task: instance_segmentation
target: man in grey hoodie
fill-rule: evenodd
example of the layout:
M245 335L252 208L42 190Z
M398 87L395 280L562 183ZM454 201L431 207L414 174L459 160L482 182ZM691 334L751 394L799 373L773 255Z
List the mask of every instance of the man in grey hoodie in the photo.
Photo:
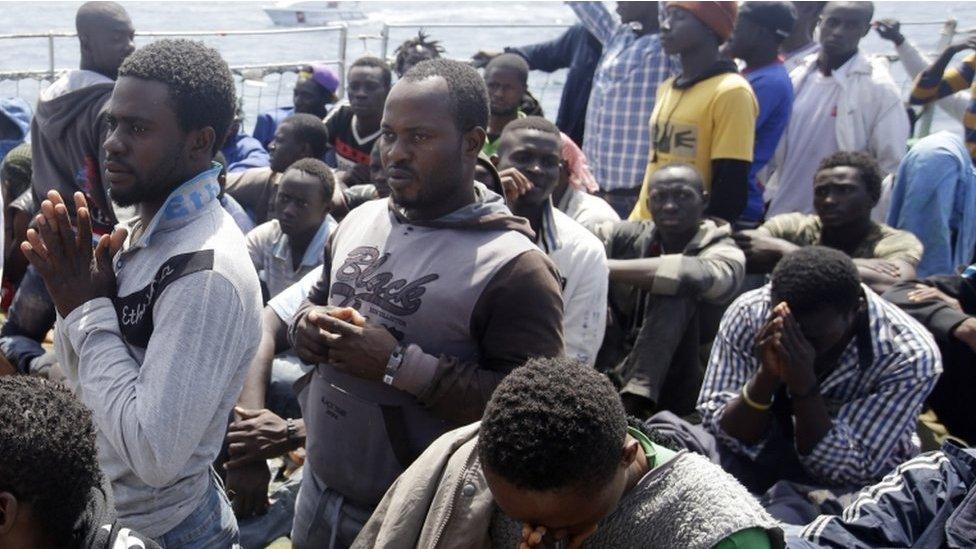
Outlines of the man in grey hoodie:
M30 125L32 168L31 185L36 206L54 189L67 198L77 191L84 193L96 234L105 234L111 231L117 220L109 197L102 183L100 166L104 157L100 147L107 132L101 112L109 98L122 61L134 51L132 23L124 9L114 2L88 2L80 7L76 15L76 26L81 47L80 68L64 74L41 93L34 118ZM0 330L0 348L6 358L23 373L47 371L51 367L41 343L55 321L54 307L35 269L28 268L11 305L7 321ZM74 217L73 202L66 203L70 217Z
M434 440L450 429L479 419L495 386L510 371L534 356L552 357L563 353L562 302L557 274L550 260L533 243L531 230L524 219L513 216L499 196L474 183L474 167L486 136L489 103L483 80L473 68L456 61L437 59L416 64L392 89L385 103L379 145L392 197L368 202L351 212L336 231L326 253L324 273L293 320L290 335L301 358L317 367L298 383L306 429L307 467L298 499L292 537L294 547L348 547L393 480Z
M125 60L106 110L109 132L103 145L106 152L105 172L115 202L134 207L136 215L110 236L103 234L93 252L91 215L82 192L74 193L78 235L74 235L66 206L56 190L49 193L22 249L44 280L58 312L54 347L69 384L93 414L98 430L99 464L112 484L121 521L170 548L228 547L237 541L237 523L211 466L220 450L227 421L260 338L260 286L247 252L243 234L218 201L220 165L212 161L233 118L235 89L231 72L217 51L197 42L163 39L146 46Z
M134 51L134 31L131 20L123 7L114 2L87 2L78 9L75 22L80 44L81 58L79 69L65 73L41 93L31 128L33 171L32 186L37 203L41 202L50 190L56 190L66 197L79 190L84 193L92 217L94 230L99 234L110 232L116 221L110 200L102 183L100 169L104 155L100 149L106 133L102 110L109 98L122 61ZM70 215L74 216L73 205L68 204Z

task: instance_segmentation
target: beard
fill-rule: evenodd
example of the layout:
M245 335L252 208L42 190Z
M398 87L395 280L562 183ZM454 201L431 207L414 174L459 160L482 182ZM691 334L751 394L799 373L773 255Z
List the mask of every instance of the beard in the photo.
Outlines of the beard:
M184 144L179 144L161 158L159 162L145 171L133 171L133 182L128 188L117 188L109 187L109 193L112 200L122 207L129 207L141 203L162 203L176 187L183 183L181 175L184 162Z

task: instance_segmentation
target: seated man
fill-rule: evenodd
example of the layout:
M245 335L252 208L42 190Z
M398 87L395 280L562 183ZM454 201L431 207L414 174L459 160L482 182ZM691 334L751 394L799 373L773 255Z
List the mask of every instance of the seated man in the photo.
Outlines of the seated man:
M482 150L486 154L490 156L496 154L498 142L507 124L515 120L527 116L520 109L522 99L528 89L527 84L529 67L525 59L516 54L506 53L493 58L484 68L484 79L489 92L490 108L490 116L487 131L487 138Z
M952 275L972 262L976 248L976 171L963 139L955 133L944 131L929 135L917 141L903 158L895 178L887 221L891 226L915 234L924 245L924 251L917 269L917 276Z
M19 249L20 244L26 237L26 230L34 211L34 204L30 181L32 172L31 149L29 143L22 143L8 152L0 163L0 190L2 197L4 240L3 253L3 295L0 305L4 310L8 307L18 284L23 276L28 263ZM31 202L26 210L22 203L26 201Z
M753 273L770 273L783 256L803 246L822 245L843 251L853 259L862 282L880 294L896 282L913 278L923 250L921 243L910 233L871 221L871 210L879 199L881 190L881 177L877 163L869 156L860 152L839 151L825 158L820 164L813 182L815 214L792 213L776 216L768 220L757 229L735 233L733 237L746 254L748 272Z
M241 173L228 174L226 190L252 217L255 224L261 224L269 220L273 215L275 196L280 178L284 171L295 162L304 158L320 158L325 154L328 136L325 127L319 119L309 114L297 114L290 117L280 124L276 130L275 137L270 146L271 160L269 167L252 169Z
M307 273L322 263L326 242L337 223L329 214L335 183L331 169L318 159L304 158L292 164L281 177L275 199L275 218L255 228L247 234L246 241L249 254L263 284L271 298L296 282Z
M821 512L816 506L828 493L847 493L874 482L920 450L914 427L923 404L942 370L936 344L922 325L860 284L856 267L848 256L831 248L810 245L786 256L775 268L769 285L740 296L725 313L716 338L698 403L703 425L694 427L686 425L674 430L685 445L712 457L754 493L766 493L768 510L779 519L791 524L805 524ZM675 420L660 413L650 421L661 428ZM805 489L791 483L818 487L816 497L806 497Z
M379 146L374 146L369 167L370 177L370 184L358 185L344 189L334 194L334 199L340 199L333 206L332 215L337 221L341 221L351 210L369 201L389 196L390 190L387 180L387 175L382 163Z
M434 547L437 539L448 539L452 547L530 548L551 546L626 548L642 547L765 548L782 544L782 531L735 479L701 457L685 451L676 452L660 444L655 433L639 423L629 421L612 384L602 374L569 359L533 359L508 375L499 385L488 404L482 422L451 431L433 443L390 489L352 547L357 548Z
M281 107L259 114L251 135L267 149L274 136L278 125L293 114L304 113L310 114L322 119L329 113L328 105L339 101L335 94L339 84L339 78L331 69L323 65L303 67L299 74L293 90L293 106Z
M109 484L99 469L91 412L66 388L61 385L26 376L0 377L0 547L11 549L45 549L55 547L90 549L141 547L147 549L160 549L155 542L119 525Z
M691 165L673 164L660 169L651 176L648 199L653 220L621 223L605 238L611 282L610 305L612 320L600 354L598 369L614 369L614 376L622 386L622 397L628 413L644 418L658 410L670 410L681 416L693 412L704 374L704 359L726 305L737 293L745 272L745 257L731 238L731 227L702 217L707 201L700 175Z
M325 119L329 154L326 158L330 166L337 169L337 180L344 188L369 182L368 166L372 149L381 133L380 127L385 101L390 91L392 78L389 66L382 59L366 56L353 61L348 72L346 85L349 104L333 109Z
M604 199L590 193L597 192L599 188L588 166L587 159L580 148L564 132L562 136L562 154L564 166L560 173L560 179L552 195L553 204L561 211L585 227L593 231L598 224L609 222L619 222L620 218L614 209Z
M444 53L444 48L438 40L430 40L428 36L420 29L416 37L412 37L403 42L394 52L395 57L394 62L394 68L399 79L415 65L426 60L440 58L442 53Z
M562 276L563 332L566 354L572 358L591 365L595 362L598 349L603 339L606 320L607 278L606 256L600 241L581 225L552 206L551 196L564 169L562 157L562 137L557 127L546 119L534 116L519 119L506 125L497 143L497 165L505 188L514 189L509 195L513 213L528 220L536 236L535 242L552 260Z
M943 373L928 399L928 404L935 412L939 420L951 434L964 440L970 444L976 444L976 416L973 412L972 401L972 391L976 384L976 290L976 265L971 265L961 275L933 276L920 280L904 282L892 287L883 297L898 306L932 332L941 352L943 367Z
M254 138L241 131L241 119L242 115L239 107L234 120L228 132L227 137L220 151L224 155L228 165L227 169L228 173L238 173L249 169L267 167L270 162L269 155L264 145Z
M946 441L940 451L923 454L900 465L880 482L861 491L853 502L841 513L821 516L800 530L789 529L788 547L799 549L835 548L840 549L870 549L880 547L976 547L976 531L973 527L972 517L976 507L976 450L962 448Z

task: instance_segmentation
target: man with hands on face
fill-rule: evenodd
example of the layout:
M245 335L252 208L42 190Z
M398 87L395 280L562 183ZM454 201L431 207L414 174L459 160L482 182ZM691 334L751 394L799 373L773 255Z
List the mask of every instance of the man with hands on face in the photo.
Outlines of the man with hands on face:
M764 504L776 518L792 524L805 524L820 513L812 501L796 493L790 482L845 493L878 480L894 466L919 453L915 425L923 403L942 370L936 343L921 325L862 285L853 262L840 251L813 245L791 253L778 263L769 285L745 294L733 303L724 316L716 338L698 404L703 426L686 428L686 445L710 456L755 493L766 493ZM672 421L659 414L650 423Z
M291 322L290 337L300 358L317 366L298 385L306 431L307 461L292 534L294 547L349 546L393 480L435 439L452 428L479 419L494 387L511 370L533 356L557 356L563 352L562 301L556 269L530 238L534 235L524 219L512 215L499 196L474 183L474 170L488 121L488 98L484 81L472 67L451 60L437 59L416 64L392 89L385 105L379 144L391 194L389 198L371 201L353 210L333 234L322 275Z
M243 235L218 201L220 165L212 162L234 114L234 82L227 65L214 49L187 40L162 40L145 46L124 61L106 110L109 132L103 145L106 152L105 170L114 202L135 208L136 216L110 236L102 236L93 252L91 218L83 195L76 193L77 236L69 222L67 209L57 191L50 192L22 250L43 277L58 312L54 346L61 366L82 402L91 409L98 432L99 464L112 484L120 521L150 536L165 547L228 547L237 541L238 528L229 504L212 471L230 413L260 335L260 290L256 274L249 262Z
M782 534L772 519L734 478L700 455L684 451L677 452L662 443L657 433L627 416L614 387L604 375L569 358L531 360L505 377L491 398L482 421L447 433L430 446L390 489L355 544L354 549L433 548L443 549L476 547L509 549L678 547L682 548L759 549L781 546Z
M562 157L562 137L556 125L541 117L532 116L511 121L503 131L497 143L496 163L504 189L508 190L509 200L513 213L527 219L536 236L535 242L552 260L562 276L563 332L567 355L586 364L594 364L605 331L608 276L606 254L600 241L582 225L554 207L551 198L563 172L568 168Z
M877 163L869 156L860 152L839 151L823 159L813 181L813 206L816 214L790 213L772 217L757 229L737 232L733 236L746 255L748 272L763 274L771 272L781 258L803 246L821 245L840 250L851 257L863 282L877 292L883 292L894 283L914 278L915 269L922 257L923 246L912 233L873 221L870 213L881 195L881 176Z

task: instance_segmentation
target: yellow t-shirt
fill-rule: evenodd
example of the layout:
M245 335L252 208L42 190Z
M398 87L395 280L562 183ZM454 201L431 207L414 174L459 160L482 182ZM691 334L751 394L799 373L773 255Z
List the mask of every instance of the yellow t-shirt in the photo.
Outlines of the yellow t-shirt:
M758 104L748 81L737 73L724 73L704 80L684 89L674 88L674 76L658 87L655 104L650 120L652 141L646 172L638 201L629 219L633 221L651 219L650 212L647 206L648 182L651 176L659 167L671 163L684 163L693 165L701 173L707 191L711 188L711 161L718 159L730 159L752 161Z

